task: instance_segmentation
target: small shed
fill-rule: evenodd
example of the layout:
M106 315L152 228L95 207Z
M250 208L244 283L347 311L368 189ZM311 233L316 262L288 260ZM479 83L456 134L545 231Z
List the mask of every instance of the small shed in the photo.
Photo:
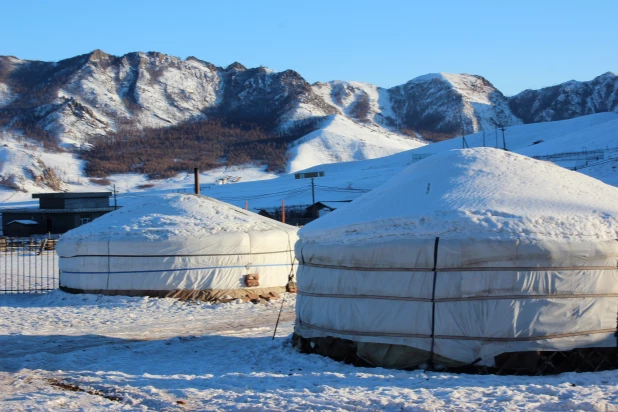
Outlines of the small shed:
M14 220L8 223L7 222L7 227L10 227L10 232L14 233L14 236L21 237L28 237L32 235L37 234L39 229L38 227L39 223L33 220Z

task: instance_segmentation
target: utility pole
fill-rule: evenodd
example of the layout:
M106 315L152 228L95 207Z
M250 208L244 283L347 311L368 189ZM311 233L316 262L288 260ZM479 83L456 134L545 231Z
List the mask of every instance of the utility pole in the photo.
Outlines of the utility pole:
M616 325L616 331L614 336L616 337L616 347L618 351L618 309L617 307ZM614 366L618 367L618 357L616 357L614 364Z
M315 188L314 179L312 176L311 180L312 192L312 205L315 204Z
M500 129L502 131L503 145L503 150L507 151L507 149L505 137L505 131L506 129L503 124L502 126L501 124Z
M114 210L117 210L117 195L116 186L114 183L113 187L114 203Z
M507 151L507 148L505 134L506 126L510 124L509 118L505 114L502 109L498 108L495 105L494 108L495 117L492 121L496 128L495 130L496 136L496 148L498 148L498 129L502 130L503 150Z
M317 171L319 172L315 172L297 173L295 175L295 179L302 179L309 178L311 179L312 199L312 205L315 205L315 186L314 179L318 177L323 177L325 172L321 171Z
M194 193L198 195L200 195L199 173L199 168L194 168Z
M286 201L282 200L282 223L285 223L285 202Z
M465 138L465 124L462 115L461 119L462 137L462 149L465 148L469 148Z
M469 146L466 141L465 136L462 136L462 148L469 148Z

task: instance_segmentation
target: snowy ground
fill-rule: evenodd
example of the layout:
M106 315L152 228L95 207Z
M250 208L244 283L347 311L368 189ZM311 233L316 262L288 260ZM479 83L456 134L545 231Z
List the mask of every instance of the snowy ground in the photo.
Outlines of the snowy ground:
M280 305L227 304L215 305L159 299L69 295L57 291L44 295L0 295L0 407L7 410L90 410L94 409L157 410L434 410L439 409L462 410L476 409L499 410L618 410L618 371L538 377L480 376L357 368L315 355L301 355L293 350L290 340L294 316L294 299L289 299L284 308L281 325L274 342L271 337Z

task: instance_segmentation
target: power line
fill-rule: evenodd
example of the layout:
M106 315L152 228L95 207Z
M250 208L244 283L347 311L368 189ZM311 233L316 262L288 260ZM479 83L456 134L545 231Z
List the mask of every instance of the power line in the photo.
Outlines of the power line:
M212 196L219 200L234 201L246 200L267 198L293 194L303 193L311 187L308 185L301 188L298 188L285 191L277 192L266 194L257 195L239 196L218 197Z
M370 189L350 188L334 187L328 186L316 185L317 188L321 188L322 190L331 191L337 191L356 192L363 193L371 191Z

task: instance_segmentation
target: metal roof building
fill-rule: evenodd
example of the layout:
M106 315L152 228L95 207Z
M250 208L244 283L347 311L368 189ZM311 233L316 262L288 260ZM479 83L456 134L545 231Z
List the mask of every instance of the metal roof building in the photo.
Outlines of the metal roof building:
M60 234L89 222L115 209L115 207L108 205L112 192L84 192L82 193L41 193L31 195L35 199L39 199L39 208L22 208L2 209L2 228L4 236L28 236L47 233ZM27 225L14 223L23 221L30 221Z

